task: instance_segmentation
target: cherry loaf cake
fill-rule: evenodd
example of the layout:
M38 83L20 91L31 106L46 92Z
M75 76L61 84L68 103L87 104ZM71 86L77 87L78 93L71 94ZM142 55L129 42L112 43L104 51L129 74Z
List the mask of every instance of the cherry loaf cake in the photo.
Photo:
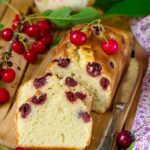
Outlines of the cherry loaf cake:
M17 142L18 146L24 147L31 150L36 149L40 150L41 149L69 149L80 150L85 148L90 142L92 131L92 126L93 122L90 114L90 110L89 105L87 107L83 101L88 101L92 102L91 96L89 96L88 92L75 81L70 83L68 77L64 79L60 79L56 76L48 73L41 77L29 80L20 87L17 98L17 113L16 117L17 131ZM67 85L71 84L71 86Z
M72 77L76 80L82 85L85 86L88 91L92 96L94 100L94 105L93 110L102 113L106 111L111 105L113 96L118 85L120 79L123 73L125 66L128 64L130 56L132 42L132 38L130 34L124 32L124 31L99 24L93 24L91 25L79 25L72 28L72 30L67 33L62 39L56 50L52 61L47 68L47 72L51 72L58 75L60 77L68 76Z

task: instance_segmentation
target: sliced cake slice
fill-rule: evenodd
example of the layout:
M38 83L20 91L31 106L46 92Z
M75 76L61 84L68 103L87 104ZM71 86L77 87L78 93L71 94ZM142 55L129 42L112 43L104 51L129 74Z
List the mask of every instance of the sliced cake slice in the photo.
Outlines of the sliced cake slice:
M92 126L93 122L91 117L89 108L85 105L84 100L92 99L91 98L86 90L78 85L78 83L74 82L68 82L69 78L60 79L56 76L52 75L48 73L42 77L30 80L20 87L17 97L17 111L16 115L17 135L17 142L18 146L24 147L31 150L38 149L38 150L43 149L73 149L80 150L85 148L90 142L92 131ZM79 92L83 94L81 99ZM72 87L69 86L71 83Z
M48 65L47 71L57 75L61 77L68 76L72 77L85 87L92 96L94 100L94 110L98 112L105 112L111 105L113 96L117 87L126 65L128 64L130 56L132 40L130 35L121 30L116 29L98 24L94 24L90 25L79 25L75 27L65 35L60 43L57 47L52 62ZM73 31L79 34L79 39L73 40L77 36L71 37ZM110 41L109 48L107 42ZM111 45L112 51L109 51ZM80 36L83 36L83 41L82 40ZM86 42L82 44L81 42ZM102 48L105 47L105 50Z

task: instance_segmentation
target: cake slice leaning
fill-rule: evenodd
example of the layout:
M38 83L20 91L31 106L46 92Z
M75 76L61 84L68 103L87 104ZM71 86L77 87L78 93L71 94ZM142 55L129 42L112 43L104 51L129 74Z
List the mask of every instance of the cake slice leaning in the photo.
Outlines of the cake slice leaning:
M58 75L60 77L68 76L72 77L85 87L92 96L94 100L94 105L93 110L102 113L109 109L112 103L112 100L117 87L121 77L125 68L129 62L131 50L132 40L131 35L121 30L98 24L93 24L91 25L79 25L74 27L69 31L67 33L62 39L62 40L57 47L52 61L47 68L47 72L51 72ZM84 32L87 38L86 42L80 46L77 46L71 43L70 38L70 33L75 30L79 31ZM115 40L118 45L118 51L113 54L109 54L105 52L102 48L102 42L111 40Z
M56 76L47 73L42 77L30 80L23 84L18 91L17 100L16 127L17 125L17 142L18 146L24 147L28 150L35 150L33 149L42 150L58 149L63 150L80 150L84 148L89 145L91 137L92 131L92 126L93 122L89 110L83 101L77 92L84 93L84 99L86 100L91 99L86 90L78 85L71 87L63 83L67 80L65 79L60 79Z

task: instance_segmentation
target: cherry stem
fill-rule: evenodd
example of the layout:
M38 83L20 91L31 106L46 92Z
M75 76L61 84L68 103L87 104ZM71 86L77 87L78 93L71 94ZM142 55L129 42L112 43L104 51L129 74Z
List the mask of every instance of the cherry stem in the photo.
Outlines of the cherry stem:
M14 34L11 41L8 46L8 50L7 55L5 51L2 55L4 56L4 65L7 65L12 53L12 41L16 39L18 36L17 34ZM19 32L20 28L20 26L17 26L16 31L17 32ZM3 67L3 66L2 65L2 67Z
M14 35L21 36L25 37L25 34L24 33L16 32L15 31Z
M18 14L21 19L22 17L18 10L17 10L10 4L6 1L3 2L10 8L17 14Z
M27 21L28 21L29 25L32 25L32 23L28 16L25 18L26 21L23 20L23 22L22 20L23 24Z
M26 52L28 51L28 49L23 39L18 40L23 44L24 47Z
M84 32L88 27L89 25L100 22L101 20L102 19L97 19L95 20L94 20L86 25L83 29Z
M28 17L27 16L25 20L23 20L23 24L24 23L27 21L35 19L50 19L48 17L40 16L32 16L34 17L30 16L32 17L29 16Z

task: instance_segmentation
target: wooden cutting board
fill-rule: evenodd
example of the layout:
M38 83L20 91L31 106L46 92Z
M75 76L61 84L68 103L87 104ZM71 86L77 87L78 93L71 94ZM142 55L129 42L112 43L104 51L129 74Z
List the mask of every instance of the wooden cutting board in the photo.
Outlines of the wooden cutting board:
M35 77L41 74L47 66L51 59L51 57L54 51L54 49L50 51L47 54L40 56L37 63L33 65L28 65L21 56L18 55L13 53L12 62L13 60L13 68L16 70L17 74L17 78L13 83L4 85L10 92L11 94L11 98L10 102L4 105L0 106L0 143L7 146L13 149L16 145L15 130L15 124L14 120L16 104L15 103L15 96L18 88L21 83L33 77ZM132 87L133 88L130 81L133 76L136 81L137 81L135 87L134 85L134 90L133 94L130 98L130 101L127 108L120 116L118 124L116 131L116 133L120 131L124 126L128 129L130 129L133 119L134 115L130 115L135 112L131 111L136 109L136 107L135 103L137 104L139 97L134 97L140 92L137 92L140 87L142 78L147 67L147 58L145 54L145 51L141 48L137 42L136 41L132 48L135 50L135 54L134 59L130 65L131 70L127 72L130 74L130 79L126 75L126 80L123 81L126 85L129 91ZM107 113L103 114L94 114L93 112L94 120L94 127L92 140L90 146L86 149L89 150L95 150L95 149L100 142L104 135L107 131L108 126L112 116L112 112L108 111ZM1 5L0 6L0 14L1 18L0 22L9 27L15 15L10 9L5 6ZM30 7L32 7L33 3L31 0L22 1L14 0L9 1L20 11L25 14L27 13ZM8 44L0 40L0 45L4 46L4 49L7 49ZM127 93L124 92L121 96L122 96L126 97ZM0 147L0 150L6 150L6 148ZM57 32L55 36L62 34ZM116 145L114 141L114 149L116 149ZM117 98L117 96L113 99Z

